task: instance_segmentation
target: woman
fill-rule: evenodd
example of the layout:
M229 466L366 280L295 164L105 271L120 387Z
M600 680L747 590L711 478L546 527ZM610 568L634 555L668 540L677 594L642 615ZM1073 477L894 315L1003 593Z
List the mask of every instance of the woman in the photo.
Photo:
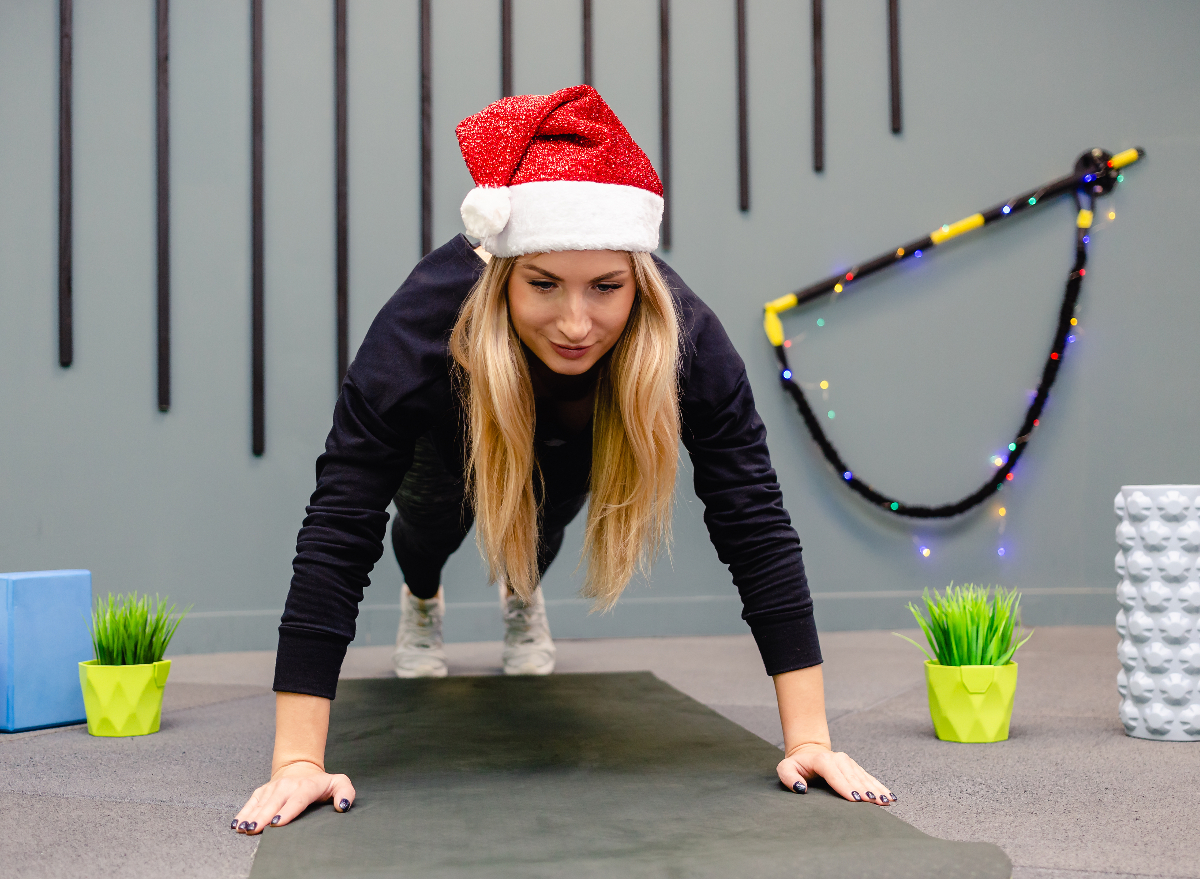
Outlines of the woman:
M432 620L441 567L466 533L473 510L481 552L509 601L526 609L540 606L538 582L561 544L562 529L588 500L585 592L601 609L613 605L636 570L645 568L667 540L680 439L692 457L695 485L718 556L729 566L768 673L774 677L786 752L776 769L781 782L799 794L818 775L846 799L888 805L895 796L845 754L832 752L825 715L820 653L799 543L782 500L742 362L715 316L665 264L653 258L663 206L661 185L649 161L593 88L579 85L548 96L518 96L497 102L458 126L459 145L477 186L462 204L467 231L483 241L477 250L461 235L425 258L377 317L346 377L299 540L294 575L281 625L276 671L277 725L271 780L254 793L230 826L245 834L288 823L313 802L330 801L343 812L355 801L351 779L324 771L324 748L337 678L371 568L381 555L389 500L397 499L395 548L417 608Z

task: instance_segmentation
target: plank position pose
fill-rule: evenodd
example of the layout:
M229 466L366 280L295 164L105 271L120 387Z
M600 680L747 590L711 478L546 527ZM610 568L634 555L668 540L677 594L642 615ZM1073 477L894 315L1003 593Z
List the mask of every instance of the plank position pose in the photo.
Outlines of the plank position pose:
M280 631L276 668L277 716L271 779L251 796L230 827L246 834L289 823L312 803L332 800L338 812L351 808L356 793L348 776L326 772L324 757L331 700L370 571L381 555L390 502L397 504L392 543L405 578L395 664L401 677L445 675L440 570L475 521L481 551L499 588L506 621L505 672L547 674L555 662L539 582L561 545L565 527L587 503L584 593L603 608L614 604L637 569L645 569L668 539L680 439L689 451L710 537L740 592L747 621L775 685L787 752L776 768L781 783L801 794L818 775L846 799L888 805L895 796L846 754L832 751L825 713L820 651L798 538L785 509L743 364L715 315L666 264L654 258L663 206L661 184L650 162L594 88L579 85L550 95L505 98L459 124L457 137L476 185L461 206L467 231L482 240L477 249L461 235L425 257L377 316L343 383L303 527Z

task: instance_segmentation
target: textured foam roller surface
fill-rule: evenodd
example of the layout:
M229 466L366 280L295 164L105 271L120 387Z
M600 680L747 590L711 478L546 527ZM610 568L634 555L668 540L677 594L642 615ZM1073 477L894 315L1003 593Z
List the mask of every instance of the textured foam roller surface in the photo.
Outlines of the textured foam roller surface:
M569 877L843 877L865 873L874 877L1009 879L1013 868L1002 850L990 844L946 841L929 837L876 806L846 801L815 785L805 797L784 790L773 773L781 754L776 748L645 672L612 674L342 681L332 711L327 767L350 775L358 795L353 810L339 815L329 805L313 809L288 826L265 831L250 877Z

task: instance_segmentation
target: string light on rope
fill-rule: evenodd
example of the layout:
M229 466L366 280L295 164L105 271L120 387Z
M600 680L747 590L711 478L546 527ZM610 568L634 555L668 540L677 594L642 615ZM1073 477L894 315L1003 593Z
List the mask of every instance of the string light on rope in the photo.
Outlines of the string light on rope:
M1080 156L1072 173L990 208L953 223L943 225L925 237L899 246L841 273L767 303L764 307L764 329L780 364L783 389L793 397L808 430L824 456L849 488L876 506L901 516L916 518L947 518L959 515L979 505L1014 479L1014 469L1039 421L1069 342L1075 340L1069 329L1079 324L1074 315L1084 275L1096 197L1108 194L1124 177L1117 171L1145 157L1142 148L1131 148L1113 155L1096 148ZM1008 446L1009 456L993 456L992 462L997 468L977 490L955 502L934 506L904 503L877 490L848 467L825 433L799 382L792 376L780 313L827 295L842 293L849 285L908 258L920 259L924 252L958 236L1022 212L1070 192L1077 206L1074 266L1069 273L1055 333L1037 390L1032 395L1022 424ZM921 556L929 557L929 547L920 547ZM1115 212L1108 211L1108 219L1115 219ZM830 409L826 415L832 420L835 413Z

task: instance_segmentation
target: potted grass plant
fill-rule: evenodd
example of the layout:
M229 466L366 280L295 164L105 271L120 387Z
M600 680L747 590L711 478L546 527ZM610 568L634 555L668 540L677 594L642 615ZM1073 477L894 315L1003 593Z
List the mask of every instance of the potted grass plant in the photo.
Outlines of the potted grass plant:
M99 736L137 736L157 732L160 726L164 687L172 664L163 655L187 609L181 615L156 595L153 604L148 596L133 594L117 597L110 593L106 600L98 600L92 616L91 634L95 659L78 663L89 734Z
M944 596L925 590L923 597L928 619L910 602L908 606L927 639L932 654L914 640L895 633L921 649L928 658L925 664L930 713L939 740L980 743L1007 740L1019 668L1012 656L1033 634L1022 636L1019 611L1020 594L997 587L995 591L972 584L956 587L951 583Z

